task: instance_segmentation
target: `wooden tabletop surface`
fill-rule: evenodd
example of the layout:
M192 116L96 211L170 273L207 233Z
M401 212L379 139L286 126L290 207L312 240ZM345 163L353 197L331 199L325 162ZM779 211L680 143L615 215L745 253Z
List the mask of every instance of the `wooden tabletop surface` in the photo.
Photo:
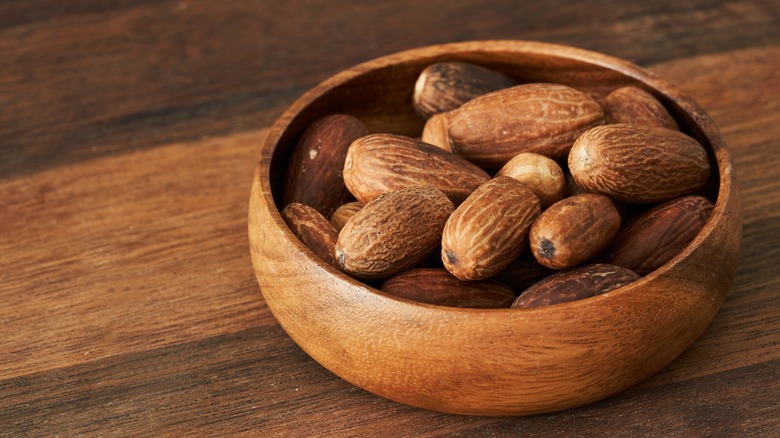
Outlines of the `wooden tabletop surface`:
M547 2L530 1L280 0L237 1L153 0L5 0L0 9L0 436L426 436L776 436L780 427L780 105L780 3L776 0L687 0ZM743 250L736 279L725 303L706 333L670 366L637 387L602 402L563 412L529 417L497 418L444 415L399 404L358 389L325 370L295 345L274 320L255 281L249 256L246 223L249 189L258 152L268 127L300 94L332 74L360 62L408 48L438 43L481 39L523 39L569 44L624 58L655 71L691 94L716 120L733 154L744 205Z

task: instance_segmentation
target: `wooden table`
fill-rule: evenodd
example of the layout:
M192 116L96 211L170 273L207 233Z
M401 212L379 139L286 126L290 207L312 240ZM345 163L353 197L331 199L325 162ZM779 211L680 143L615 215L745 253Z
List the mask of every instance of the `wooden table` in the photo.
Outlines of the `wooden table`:
M780 427L780 191L780 4L775 0L686 0L549 2L483 1L319 1L7 0L0 4L0 361L0 436L98 435L421 436L776 436ZM251 270L246 232L247 201L255 161L267 127L300 94L328 76L353 64L403 49L443 42L496 38L540 40L574 45L625 58L651 69L687 90L718 122L733 153L744 202L744 246L737 277L721 311L703 337L661 373L625 393L592 405L555 414L513 418L460 417L420 410L376 397L333 376L301 351L278 326L264 302Z

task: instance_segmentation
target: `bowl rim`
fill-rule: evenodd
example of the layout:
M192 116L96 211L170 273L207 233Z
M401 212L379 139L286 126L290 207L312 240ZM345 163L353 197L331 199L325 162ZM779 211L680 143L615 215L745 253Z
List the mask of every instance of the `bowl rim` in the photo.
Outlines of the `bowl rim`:
M532 312L545 312L552 308L558 309L562 306L573 308L608 300L619 295L630 293L676 267L713 234L726 213L726 203L738 195L732 157L723 138L714 122L702 107L681 89L652 72L629 61L591 50L561 44L522 40L478 40L430 45L400 51L363 62L334 74L308 90L293 102L276 120L268 131L260 151L255 180L260 177L262 163L268 163L268 168L261 179L259 192L250 196L263 196L263 207L268 209L275 223L296 250L305 254L307 260L338 279L371 295L373 299L392 301L396 303L448 314L492 313L525 314ZM450 307L418 302L388 294L375 287L353 278L322 260L304 245L292 232L284 221L271 191L270 168L273 163L273 156L284 133L294 119L312 103L332 89L342 85L368 72L408 62L420 58L452 57L475 52L511 52L519 55L528 54L574 60L613 71L643 84L672 102L691 117L706 138L709 145L708 151L716 165L718 178L717 195L712 213L703 227L681 252L654 271L629 284L600 295L569 302L530 308L502 308L494 309Z

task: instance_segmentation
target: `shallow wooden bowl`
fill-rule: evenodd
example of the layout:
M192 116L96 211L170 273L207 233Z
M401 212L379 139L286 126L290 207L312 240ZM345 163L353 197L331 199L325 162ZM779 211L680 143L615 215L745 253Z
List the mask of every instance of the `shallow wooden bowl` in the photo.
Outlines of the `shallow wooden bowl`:
M299 346L330 371L361 388L399 402L443 412L480 415L521 415L554 411L582 405L613 395L649 377L672 361L703 333L719 308L735 274L741 237L741 206L730 155L716 126L703 110L680 89L634 64L598 53L558 45L516 41L483 41L440 45L411 50L373 60L337 74L303 95L272 126L262 149L252 189L249 216L249 234L254 268L263 296L279 323ZM410 106L416 76L430 63L453 60L473 62L507 73L522 82L542 81L563 83L599 96L628 83L639 86L655 94L673 114L683 131L698 139L709 150L714 170L707 192L715 204L714 213L694 241L670 262L635 283L597 297L554 306L526 309L469 309L438 307L394 298L349 277L321 261L292 234L280 216L282 182L290 152L301 132L315 119L336 112L352 114L362 119L372 131L418 136L424 124Z

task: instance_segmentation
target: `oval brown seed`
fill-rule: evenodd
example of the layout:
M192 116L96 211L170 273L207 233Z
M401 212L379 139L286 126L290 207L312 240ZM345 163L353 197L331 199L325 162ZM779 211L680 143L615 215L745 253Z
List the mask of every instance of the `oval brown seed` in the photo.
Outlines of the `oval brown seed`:
M412 267L426 258L438 245L444 225L454 208L452 203L440 190L424 187L415 187L386 193L369 202L347 222L339 234L335 249L336 259L339 267L346 273L360 279L385 278Z
M356 140L350 146L344 166L344 180L351 193L361 202L365 204L381 194L391 191L412 187L431 187L441 190L456 204L462 202L469 194L483 183L489 180L490 176L477 166L454 154L412 138L403 136L388 134L372 134Z
M453 151L471 161L488 169L498 169L520 152L533 152L555 159L564 158L579 135L591 127L604 124L603 110L595 100L586 94L565 85L544 83L535 83L516 86L481 96L448 113L448 132Z
M638 125L616 124L600 126L589 130L579 137L572 148L568 159L569 169L577 185L589 191L606 195L621 201L643 203L661 202L699 190L705 185L710 173L709 159L703 146L696 140L678 131Z
M705 197L693 195L675 199L655 207L631 220L618 234L605 253L607 262L630 269L641 275L645 275L657 269L683 250L699 232L713 211L713 205Z
M567 187L567 181L562 169L555 161L547 157L533 153L522 153L515 156L500 169L496 176L510 176L519 181L529 189L540 199L543 210L563 198Z
M529 237L532 254L542 265L555 269L566 269L586 262L604 250L618 232L621 222L621 217L611 200L606 196L595 194L582 194L566 198L552 205L540 215L530 228Z
M295 235L307 247L319 257L331 265L335 266L334 250L338 234L325 217L312 207L301 203L293 203L286 206L281 212L282 217Z
M535 284L521 294L513 304L511 308L529 308L569 302L594 296L608 292L631 283L640 278L636 273L627 269L607 264L592 264L555 274Z
M354 140L368 134L368 130L360 120L352 116L343 114L335 114L321 118L308 127L294 148L289 164L286 179L284 204L297 202L311 206L328 218L338 206L353 199L344 182L342 173L348 149Z
M334 228L339 231L343 228L347 221L363 207L363 204L358 201L354 201L342 205L336 209L330 217L329 221Z
M452 149L447 131L447 117L446 113L434 114L426 123L425 123L421 137L422 141L452 153Z
M459 107L463 104L479 96L487 93L516 85L514 80L499 72L469 63L459 62L434 63L423 70L416 81L413 96L413 105L416 111L425 118L429 118L435 114L445 112Z
M506 176L501 176L493 179L478 188L455 211L446 223L442 237L442 260L446 269L461 280L476 280L489 278L499 272L520 255L525 246L530 225L541 211L539 199L528 189L513 178Z
M611 92L604 100L605 116L607 123L621 123L636 124L678 130L678 125L660 101L646 91L632 86L618 88Z
M420 302L444 306L474 308L509 308L514 301L516 297L510 288L498 282L490 280L472 281L461 281L444 269L424 268L422 269L414 269L400 273L390 278L381 286L381 290L392 295Z

